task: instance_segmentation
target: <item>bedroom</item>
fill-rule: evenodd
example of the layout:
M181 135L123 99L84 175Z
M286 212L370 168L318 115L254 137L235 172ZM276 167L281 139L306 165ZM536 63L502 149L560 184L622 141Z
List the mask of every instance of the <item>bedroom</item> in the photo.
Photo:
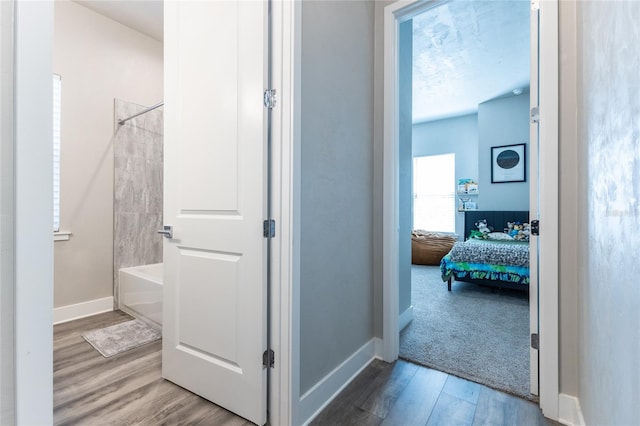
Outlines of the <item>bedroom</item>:
M401 196L400 219L411 224L411 228L455 234L459 241L463 241L479 217L465 227L465 210L529 212L528 142L529 138L529 12L526 4L499 2L490 4L482 2L473 11L456 9L455 2L433 9L415 18L404 31L411 36L411 49L403 43L401 27L401 64L404 50L412 50L411 78L412 82L412 163L402 165L405 191L401 174L401 194L407 194L407 185L413 201ZM400 279L400 357L534 400L529 391L529 304L527 291L495 289L454 281L451 294L442 278L438 259L435 266L411 265ZM495 157L505 149L526 157L514 168L519 176L500 176ZM529 221L520 216L496 220L487 212L491 227L502 232L508 221ZM477 190L464 195L457 193L458 181L468 179L477 184ZM410 242L401 243L401 263L410 263ZM496 321L501 315L507 327L497 331ZM435 218L424 219L425 211Z

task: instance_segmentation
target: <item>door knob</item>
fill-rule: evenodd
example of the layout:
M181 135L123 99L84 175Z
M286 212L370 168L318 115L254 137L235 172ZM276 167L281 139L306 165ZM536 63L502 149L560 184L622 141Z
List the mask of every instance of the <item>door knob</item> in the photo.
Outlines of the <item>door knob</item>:
M164 237L169 239L173 238L173 229L172 225L163 225L163 229L157 231L158 233L163 235Z

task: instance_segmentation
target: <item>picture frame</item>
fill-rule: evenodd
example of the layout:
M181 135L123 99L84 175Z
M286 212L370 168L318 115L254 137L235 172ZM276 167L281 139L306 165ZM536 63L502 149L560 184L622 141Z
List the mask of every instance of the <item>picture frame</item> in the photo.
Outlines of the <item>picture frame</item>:
M491 182L494 183L526 182L526 143L501 146L491 147Z

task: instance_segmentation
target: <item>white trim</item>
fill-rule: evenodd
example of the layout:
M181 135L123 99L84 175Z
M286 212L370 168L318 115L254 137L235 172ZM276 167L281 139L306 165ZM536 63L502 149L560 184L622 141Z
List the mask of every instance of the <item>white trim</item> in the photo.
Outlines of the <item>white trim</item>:
M585 426L585 422L578 398L565 394L561 393L558 399L559 409L558 422L566 425L575 426Z
M398 168L398 147L395 141L398 135L397 114L398 107L397 69L398 59L396 45L398 26L394 13L408 3L404 2L398 2L384 8L384 116L383 177L383 329L383 359L388 362L394 361L398 356L399 351L398 304L398 236L398 211L399 207L398 190L399 173Z
M399 330L402 331L413 319L413 306L411 306L408 308L400 315L398 323L399 323Z
M35 2L15 1L14 20L15 65L14 84L14 144L14 200L10 207L14 212L15 330L15 424L53 424L53 338L52 334L53 298L53 242L51 238L53 211L53 199L52 94L52 68L53 2Z
M539 362L539 386L540 406L545 416L552 419L558 419L559 383L559 338L558 261L558 226L559 214L558 207L559 185L558 166L559 102L559 77L558 0L546 0L540 2L539 27L540 52L539 59L539 102L540 106L539 137L539 208L540 216L544 221L539 242L539 265L545 265L539 269L539 336L540 341Z
M300 105L294 101L295 65L298 64L294 44L297 39L295 29L295 2L277 1L272 1L272 83L277 92L278 100L272 112L272 190L271 194L272 216L277 225L276 237L271 240L271 345L276 354L276 360L270 374L270 393L269 420L271 424L292 424L299 397L298 387L299 377L299 369L294 356L299 334L294 332L298 322L293 310L299 303L294 286L295 268L295 248L300 246L292 243L299 233L294 232L294 210L294 202L300 198L294 195L294 171L295 163L293 143L295 139L296 123L293 113L294 105Z
M558 419L559 371L559 342L558 338L559 322L558 287L558 127L558 0L540 1L540 139L542 143L540 149L540 215L545 219L540 245L540 263L544 264L540 276L539 304L540 320L540 405L545 416L552 419ZM391 362L397 359L399 343L398 312L398 183L399 179L398 160L398 96L397 67L398 59L397 44L398 24L418 13L443 3L437 0L424 2L414 1L399 1L386 7L384 19L385 28L384 35L385 62L384 67L384 104L383 195L383 354L385 361Z
M67 241L69 240L72 233L68 231L55 231L53 234L53 240L56 241Z
M300 291L300 274L301 194L301 139L302 115L301 111L302 81L302 7L301 2L291 2L291 13L289 20L291 34L287 46L289 50L291 75L287 85L290 91L284 101L289 103L288 112L282 114L290 120L288 129L291 133L289 157L289 186L286 193L289 197L289 220L287 224L289 232L288 245L290 275L289 279L290 299L290 321L288 331L290 338L289 354L290 358L290 371L289 382L291 399L289 409L290 423L282 422L282 424L301 425L300 416L301 409L300 396Z
M76 304L59 307L53 310L53 323L54 325L106 312L113 311L113 296L97 299L96 299Z
M378 338L373 338L355 352L341 364L328 374L300 398L300 415L301 423L305 425L309 424L348 384L369 365L372 360L380 357L375 351Z

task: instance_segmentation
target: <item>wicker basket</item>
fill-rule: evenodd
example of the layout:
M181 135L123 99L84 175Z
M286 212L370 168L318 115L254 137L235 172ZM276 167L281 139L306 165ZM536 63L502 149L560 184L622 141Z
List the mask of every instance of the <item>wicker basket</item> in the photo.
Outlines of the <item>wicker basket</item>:
M420 231L419 230L412 233L412 263L423 265L439 265L442 259L451 249L457 240L455 236L430 232Z

